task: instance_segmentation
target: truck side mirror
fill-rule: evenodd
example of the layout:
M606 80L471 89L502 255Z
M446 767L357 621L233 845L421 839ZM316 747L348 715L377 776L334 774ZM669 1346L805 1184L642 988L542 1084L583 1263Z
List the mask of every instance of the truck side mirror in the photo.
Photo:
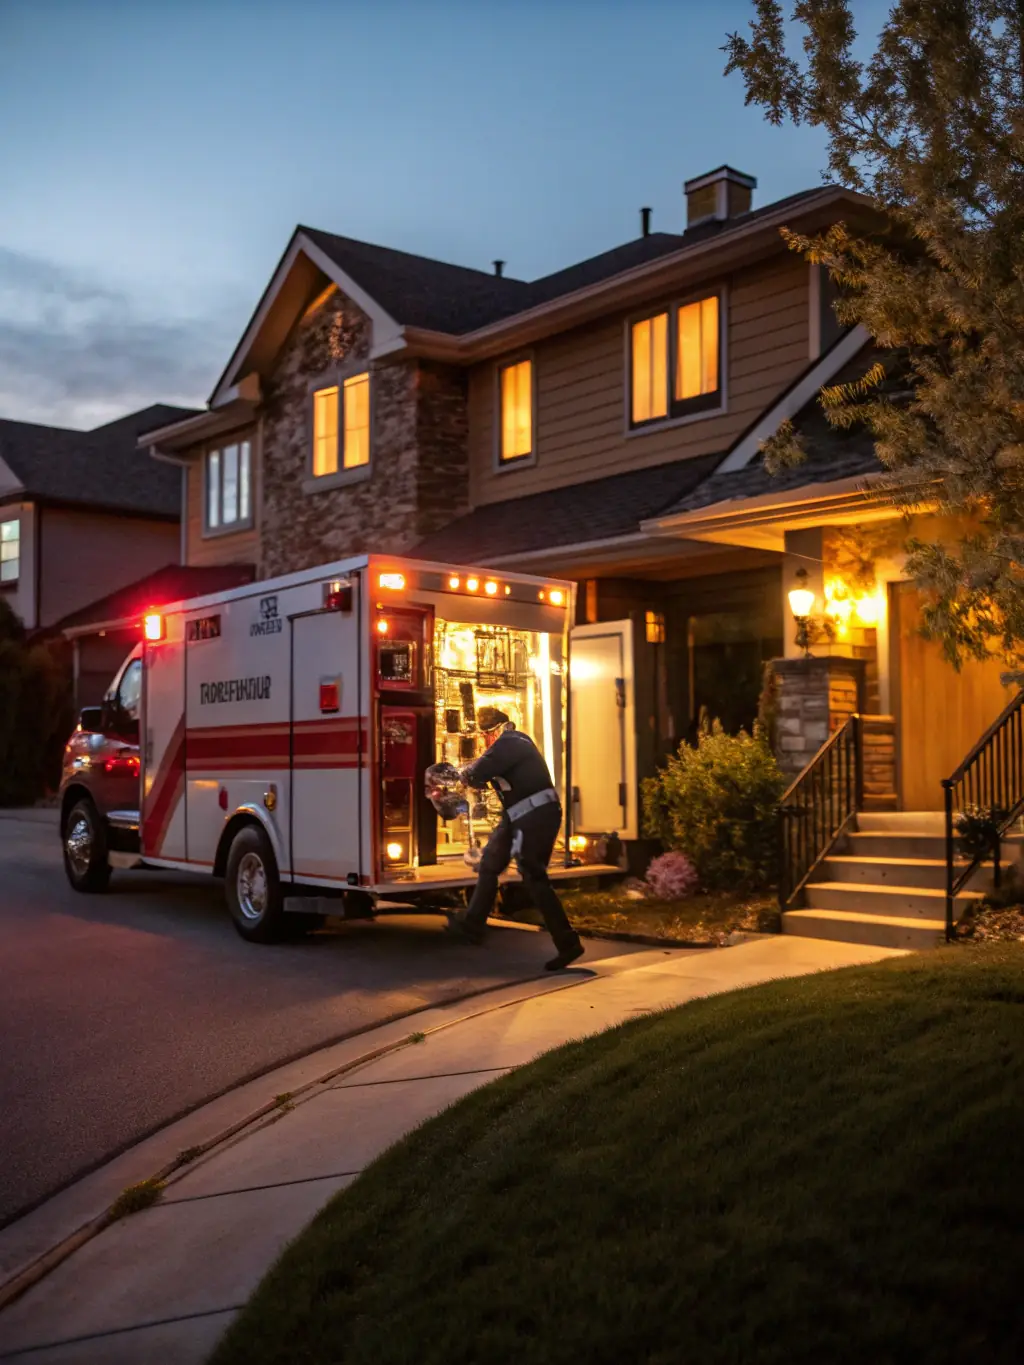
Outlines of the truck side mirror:
M83 708L80 713L79 726L83 732L98 733L103 731L104 709L98 706Z

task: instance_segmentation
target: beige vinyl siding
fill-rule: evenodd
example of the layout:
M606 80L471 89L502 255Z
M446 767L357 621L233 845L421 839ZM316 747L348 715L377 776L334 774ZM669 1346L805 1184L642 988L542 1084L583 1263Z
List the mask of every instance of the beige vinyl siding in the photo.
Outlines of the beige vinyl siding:
M540 342L534 347L536 398L536 462L529 467L498 469L495 451L496 429L494 363L477 365L470 373L469 416L471 499L480 505L683 458L723 451L807 366L809 327L809 274L805 262L789 254L718 280L708 280L709 289L725 287L728 351L724 371L728 410L723 414L690 419L682 424L627 433L626 321L647 311L641 309ZM673 303L669 297L651 300L651 310Z
M44 627L158 570L177 562L180 543L178 522L66 508L43 507L38 513L40 598L38 624Z
M237 531L204 535L203 498L203 453L198 451L187 468L187 517L186 564L199 566L225 564L260 564L260 540L258 528L259 488L260 477L258 451L258 442L254 441L252 458L250 495L254 511L254 525Z

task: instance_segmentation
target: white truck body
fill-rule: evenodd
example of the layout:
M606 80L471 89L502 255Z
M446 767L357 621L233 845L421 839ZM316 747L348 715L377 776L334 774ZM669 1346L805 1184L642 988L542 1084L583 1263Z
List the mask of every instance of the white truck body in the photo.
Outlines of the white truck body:
M423 797L423 768L436 761L468 762L483 746L475 725L475 706L496 705L508 711L543 749L564 802L569 785L568 649L574 587L566 582L379 555L364 555L163 608L147 621L141 715L140 855L147 866L222 872L233 833L243 822L256 820L267 833L283 882L335 890L360 886L373 895L418 887L463 885L475 879L465 857L467 846L494 815L477 808L477 821L464 829L445 826Z

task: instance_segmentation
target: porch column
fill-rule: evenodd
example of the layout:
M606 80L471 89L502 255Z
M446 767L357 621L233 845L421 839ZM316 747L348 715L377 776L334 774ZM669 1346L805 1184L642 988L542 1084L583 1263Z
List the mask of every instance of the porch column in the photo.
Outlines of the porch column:
M832 733L838 729L850 715L863 709L865 664L863 660L833 655L820 657L776 659L768 664L770 691L767 706L776 754L784 773L791 781L805 768Z

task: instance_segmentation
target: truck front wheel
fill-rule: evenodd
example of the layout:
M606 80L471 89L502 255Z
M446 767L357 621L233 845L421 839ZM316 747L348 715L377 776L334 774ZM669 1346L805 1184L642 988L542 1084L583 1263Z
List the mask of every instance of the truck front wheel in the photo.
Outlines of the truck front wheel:
M279 875L274 854L267 835L257 825L245 825L235 836L231 844L226 864L225 885L228 908L237 931L246 941L264 943L279 941L288 935Z
M73 806L64 823L62 843L64 865L69 883L77 892L92 893L104 891L110 879L111 869L107 855L106 833L103 821L91 799L83 798Z

